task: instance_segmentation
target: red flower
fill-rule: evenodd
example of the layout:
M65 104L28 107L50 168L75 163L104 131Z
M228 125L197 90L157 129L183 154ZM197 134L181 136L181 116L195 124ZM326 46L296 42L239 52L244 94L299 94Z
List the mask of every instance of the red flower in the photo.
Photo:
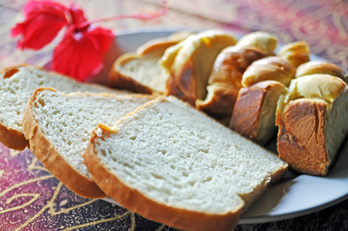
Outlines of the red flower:
M98 73L103 68L103 58L112 43L114 37L113 33L109 30L104 29L100 27L95 27L90 24L87 28L79 29L73 25L70 26L61 42L58 44L53 53L53 57L52 70L75 77L77 80L82 81L89 77Z
M66 16L67 8L64 6L54 2L48 1L38 1L29 0L27 4L24 7L25 21L17 24L11 31L11 36L16 36L21 35L21 38L17 41L17 46L22 49L27 48L38 50L40 49L52 41L63 27L68 24Z
M17 42L17 46L22 49L29 48L38 50L52 41L63 27L67 25L67 29L62 40L53 51L52 68L53 70L70 76L82 81L93 75L98 73L103 67L103 58L110 46L114 38L114 34L109 30L95 26L95 22L115 20L125 18L152 19L160 16L166 13L166 8L155 14L138 14L124 15L91 21L87 21L82 10L75 5L69 4L66 6L50 1L39 1L29 0L24 9L25 21L17 24L11 31L11 36L21 36Z

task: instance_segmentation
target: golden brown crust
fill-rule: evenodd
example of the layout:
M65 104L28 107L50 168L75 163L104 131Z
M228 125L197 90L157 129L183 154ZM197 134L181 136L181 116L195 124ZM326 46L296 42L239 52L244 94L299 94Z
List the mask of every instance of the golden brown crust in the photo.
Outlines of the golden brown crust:
M297 171L304 173L316 175L327 175L326 166L330 163L326 152L324 130L326 109L327 105L324 101L319 101L300 99L291 102L285 106L283 113L277 112L276 123L279 127L277 145L279 157L288 163L291 168Z
M268 141L276 131L274 114L277 106L277 101L280 95L286 91L285 86L276 81L262 81L246 88L242 88L239 92L230 123L230 128L244 136L258 143L264 143Z
M193 62L190 60L188 60L177 76L181 76L178 79L172 71L172 75L168 78L166 85L166 91L165 96L174 95L178 98L188 103L193 106L195 106L196 99L198 98L197 87L197 80L196 80L193 66Z
M41 88L36 91L29 102L24 114L23 121L23 127L25 136L28 140L30 144L30 149L34 154L52 174L72 191L78 195L83 197L90 198L105 198L106 195L99 188L91 178L88 178L82 175L71 166L59 153L56 149L49 141L43 133L35 119L30 109L29 105L34 101L36 96L36 92L44 90Z
M247 138L253 140L255 140L257 136L257 132L259 124L261 111L262 102L263 102L265 94L266 94L265 89L257 87L250 87L248 88L241 88L238 95L232 115L231 121L229 127L233 130L237 132Z
M290 43L283 46L280 50L278 54L278 56L282 57L283 58L293 65L293 66L297 68L300 65L309 61L310 59L310 49L308 44L304 41L295 41L297 42Z
M265 57L264 53L256 48L246 47L231 46L224 49L217 57L214 63L213 69L208 81L208 84L218 83L237 88L241 88L242 86L241 84L242 76L247 67L253 62L264 57Z
M273 80L278 81L284 85L284 86L288 86L290 82L295 76L296 72L296 68L291 64L287 61L279 57L275 56L272 56L260 59L252 63L246 70L243 75L242 80L242 86L246 87L250 86L258 82L268 80Z
M237 98L239 89L234 88L225 86L215 85L211 85L207 87L208 93L206 100L202 101L203 100L196 100L196 108L201 111L202 111L211 116L217 119L229 118L231 117L234 105Z
M29 142L27 141L22 133L12 129L10 129L5 126L1 124L0 125L0 142L9 148L14 149L20 151L24 150L25 148L29 146Z
M210 231L211 230L233 230L237 223L241 212L242 205L233 211L223 214L210 214L171 207L148 198L136 189L132 188L118 178L105 167L96 156L94 144L96 137L97 136L93 133L91 141L84 155L85 163L88 169L92 175L95 181L104 192L122 206L148 219L163 223L169 226L176 228L188 230Z
M344 82L348 84L348 72L347 72L339 67L331 63L322 61L310 61L312 62L308 62L301 65L297 68L296 78L297 78L308 75L319 74L326 74L334 76L339 78L343 80Z
M119 58L112 66L112 67L109 72L108 77L108 86L113 87L120 89L126 89L137 93L150 94L152 93L152 90L148 87L136 81L132 78L121 73L117 71L117 66L118 66L121 59Z

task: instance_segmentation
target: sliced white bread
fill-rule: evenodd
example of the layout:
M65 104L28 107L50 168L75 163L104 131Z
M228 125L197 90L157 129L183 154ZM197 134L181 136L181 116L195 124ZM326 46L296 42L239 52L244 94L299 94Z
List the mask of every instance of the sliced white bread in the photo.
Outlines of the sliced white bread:
M140 46L135 53L126 53L117 58L112 67L109 73L108 78L109 85L117 88L130 90L134 92L143 93L152 93L154 92L163 94L165 90L167 80L169 75L164 68L159 65L159 61L163 55L166 49L178 43L188 37L191 33L178 32L171 35L171 36L164 38L159 38L151 40Z
M94 84L80 83L70 78L51 72L47 72L37 67L26 65L20 65L3 69L0 73L0 142L12 149L22 150L28 146L28 141L24 138L23 133L22 121L24 112L29 99L35 90L40 87L52 87L60 91L68 93L71 92L107 92L115 94L126 94L126 91L118 91L114 90Z
M105 197L105 194L97 187L83 162L82 155L87 147L93 129L100 123L108 124L110 126L114 124L125 115L152 99L152 96L134 95L125 95L119 96L104 94L74 93L65 95L52 89L41 88L35 91L28 104L23 117L23 127L25 138L29 140L30 148L34 154L52 174L70 189L80 196L92 198Z
M108 195L124 207L146 218L185 230L233 230L238 220L240 213L246 209L254 200L260 196L269 184L281 179L287 168L287 164L271 153L220 124L204 114L173 97L161 97L146 104L122 119L112 128L101 124L94 130L91 141L84 156L87 167L99 187Z

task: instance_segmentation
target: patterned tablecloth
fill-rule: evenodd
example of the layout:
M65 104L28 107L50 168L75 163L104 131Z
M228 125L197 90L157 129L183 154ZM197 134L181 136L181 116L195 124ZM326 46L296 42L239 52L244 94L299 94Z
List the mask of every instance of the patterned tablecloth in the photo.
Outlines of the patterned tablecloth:
M348 69L348 3L343 0L320 1L290 0L281 1L271 0L192 0L182 1L168 0L169 12L165 17L148 22L144 22L128 19L105 23L104 27L112 29L116 32L132 29L157 28L218 28L234 30L238 32L245 32L257 30L269 31L277 36L280 42L285 43L297 40L305 40L309 43L312 53L327 59L344 68ZM93 200L82 198L74 194L48 172L28 149L21 152L11 150L0 144L0 231L15 230L167 230L174 230L162 224L155 223L116 205L100 200ZM0 68L25 62L38 65L42 65L48 62L55 42L38 52L28 51L23 52L15 49L15 41L9 37L9 30L16 22L22 18L21 12L25 0L0 0ZM235 230L348 230L348 199L326 209L304 216L275 222L258 224L238 225ZM127 0L76 0L72 0L84 9L88 18L94 18L117 15L142 11L152 11L160 6L161 2L157 0L135 1ZM59 2L68 2L64 0Z

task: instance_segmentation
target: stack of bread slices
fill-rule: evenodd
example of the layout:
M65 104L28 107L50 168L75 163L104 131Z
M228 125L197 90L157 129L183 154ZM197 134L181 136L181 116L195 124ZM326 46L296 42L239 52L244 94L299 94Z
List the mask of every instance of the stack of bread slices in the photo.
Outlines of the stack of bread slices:
M109 74L109 84L122 90L117 90L91 84L77 82L64 76L27 65L6 68L0 72L0 142L11 148L19 150L29 147L33 153L53 175L78 195L89 198L112 198L122 206L144 217L176 228L188 230L232 230L238 222L239 217L267 188L280 181L290 165L292 169L313 174L326 174L348 129L344 116L348 114L346 72L331 64L309 62L309 49L305 42L299 42L284 46L276 57L273 52L278 42L272 34L257 31L238 40L227 32L211 30L198 33L176 33L171 36L150 41L138 48L136 53L122 55L116 61ZM268 151L255 142L264 143L273 135L275 124L280 128L278 135L278 156ZM290 154L299 150L317 161L307 166ZM307 107L310 113L294 119L293 112L302 111ZM340 134L338 140L331 138L336 136L338 126ZM309 126L304 134L300 126ZM314 139L310 132L318 134ZM228 121L225 126L220 121ZM315 80L314 86L308 83Z

